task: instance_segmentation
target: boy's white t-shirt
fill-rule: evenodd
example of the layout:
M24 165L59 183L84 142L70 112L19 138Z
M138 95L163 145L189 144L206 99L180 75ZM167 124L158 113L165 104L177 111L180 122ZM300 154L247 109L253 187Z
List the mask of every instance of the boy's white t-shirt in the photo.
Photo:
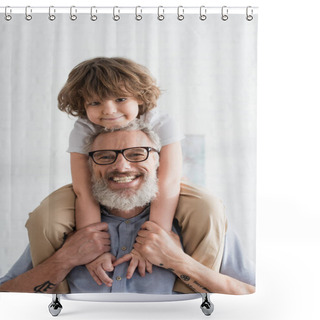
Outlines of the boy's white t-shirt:
M140 116L140 119L144 121L149 124L152 129L160 138L161 146L164 146L176 142L181 141L184 137L179 125L172 117L164 113L160 113L157 109L153 109ZM88 143L88 138L95 133L98 132L101 127L92 123L86 118L78 118L74 125L74 127L70 134L69 141L69 146L67 152L74 152L83 154L87 154L85 148Z

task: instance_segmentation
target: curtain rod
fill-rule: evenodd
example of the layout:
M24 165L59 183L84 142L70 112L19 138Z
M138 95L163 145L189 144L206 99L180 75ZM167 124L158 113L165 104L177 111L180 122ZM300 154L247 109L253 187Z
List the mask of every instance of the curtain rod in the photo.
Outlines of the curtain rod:
M230 7L224 6L220 7L202 6L195 7L181 6L174 7L160 6L156 7L138 6L134 7L126 6L78 6L17 6L0 6L0 13L24 14L29 13L37 14L38 13L59 13L70 13L71 11L80 14L91 13L93 12L103 14L114 13L115 10L120 13L125 14L133 14L137 13L150 14L155 14L160 11L169 14L176 14L178 11L184 14L198 14L200 11L207 14L214 14L228 11L229 14L242 14L248 10L254 14L257 13L258 7L249 6L247 7Z

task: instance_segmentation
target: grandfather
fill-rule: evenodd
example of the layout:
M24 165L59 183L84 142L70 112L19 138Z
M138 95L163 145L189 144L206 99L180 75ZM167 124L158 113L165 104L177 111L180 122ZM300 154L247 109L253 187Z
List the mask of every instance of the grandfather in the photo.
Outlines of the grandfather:
M90 292L125 292L170 294L174 292L185 292L184 286L196 292L214 292L240 294L254 292L254 287L222 274L200 263L182 250L179 237L175 233L180 233L177 227L172 229L176 232L167 233L154 223L149 221L149 205L157 192L157 178L156 173L159 161L157 137L140 122L136 122L127 127L110 132L103 132L96 136L92 144L90 153L94 196L101 205L101 222L84 228L69 235L63 246L37 266L32 267L28 249L11 270L1 281L0 291L55 293L60 282L67 278L71 293ZM117 260L107 273L112 280L112 286L97 285L92 278L84 265L110 250ZM136 271L129 280L126 276L128 266L127 255L133 248L154 265L151 273L146 273L143 278ZM174 287L177 276L180 280ZM205 230L197 230L204 233L203 240L205 237ZM222 257L223 246L219 250ZM113 162L106 166L107 162ZM138 233L137 242L135 240Z

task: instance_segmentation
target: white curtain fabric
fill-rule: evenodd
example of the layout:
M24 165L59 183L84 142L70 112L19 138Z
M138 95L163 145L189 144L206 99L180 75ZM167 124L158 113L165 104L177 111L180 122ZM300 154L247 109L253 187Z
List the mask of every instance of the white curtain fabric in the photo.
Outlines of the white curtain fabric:
M69 156L66 152L69 134L75 120L57 109L57 95L72 68L83 60L99 56L119 56L129 58L148 67L162 89L162 95L157 106L178 119L187 138L184 143L185 169L184 175L197 184L204 186L224 202L229 223L239 236L246 255L250 260L255 260L256 129L256 50L257 16L251 21L247 21L244 15L231 15L227 21L222 21L220 14L208 16L207 21L200 21L198 14L186 16L183 21L178 21L176 15L167 15L164 21L158 21L156 15L145 15L141 21L136 21L134 15L123 15L117 23L108 14L101 16L94 22L84 15L79 15L77 21L71 21L68 14L59 15L55 21L49 21L47 14L39 14L27 23L23 15L15 16L10 22L0 19L1 44L0 49L0 126L1 130L0 175L0 201L1 205L0 228L0 275L4 274L21 253L28 241L24 225L30 212L52 191L71 182Z

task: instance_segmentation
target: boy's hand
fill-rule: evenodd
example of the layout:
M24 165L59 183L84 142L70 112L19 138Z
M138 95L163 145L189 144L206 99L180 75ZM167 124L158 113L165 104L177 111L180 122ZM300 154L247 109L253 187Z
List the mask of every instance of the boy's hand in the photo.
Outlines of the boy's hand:
M152 273L152 264L148 261L143 258L134 248L130 253L125 255L114 262L113 265L115 267L120 264L125 262L130 261L130 263L127 272L127 279L131 279L132 276L136 268L138 267L139 274L144 278L146 269L148 273Z
M97 284L101 286L103 282L106 286L111 287L113 282L113 281L106 273L106 271L110 272L114 270L113 262L117 259L109 252L101 255L96 259L90 263L86 264L86 266L89 272Z

